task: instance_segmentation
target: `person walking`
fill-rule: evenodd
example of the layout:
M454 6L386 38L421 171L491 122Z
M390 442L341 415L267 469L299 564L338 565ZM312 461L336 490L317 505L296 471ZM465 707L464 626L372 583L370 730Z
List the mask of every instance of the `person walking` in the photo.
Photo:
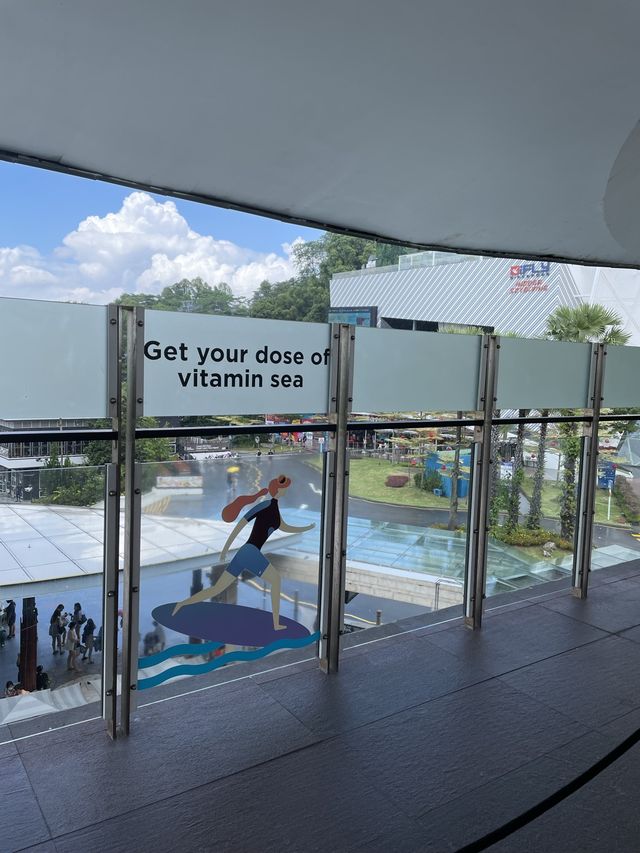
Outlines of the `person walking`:
M82 635L82 643L84 647L84 653L83 651L82 662L88 659L88 663L92 663L92 657L95 643L94 634L96 627L94 620L90 618L85 623Z
M49 633L52 643L52 650L54 655L63 653L64 634L66 622L66 617L64 613L64 604L59 604L54 611L50 620Z
M76 631L78 635L78 639L80 639L81 626L87 621L87 617L85 615L79 602L75 602L73 613L71 619L76 625Z
M67 666L67 670L80 672L82 671L77 664L77 659L78 651L77 646L79 643L78 636L76 628L76 624L72 621L67 628L67 633L65 643L65 648L68 653Z
M12 600L8 600L6 611L6 618L8 629L9 629L8 638L9 639L15 638L16 608L15 601Z

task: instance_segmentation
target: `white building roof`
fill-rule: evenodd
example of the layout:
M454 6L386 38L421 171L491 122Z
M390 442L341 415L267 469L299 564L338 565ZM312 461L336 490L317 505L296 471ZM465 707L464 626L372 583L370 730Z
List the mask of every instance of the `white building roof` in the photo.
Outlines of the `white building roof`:
M44 468L48 460L48 457L32 457L10 458L0 455L0 469L13 470L24 470L24 471ZM86 464L86 457L83 455L72 455L70 456L64 456L63 459L69 458L72 465L82 466Z
M96 577L103 572L103 533L104 517L102 508L63 507L18 503L0 505L0 590L3 598L20 597L24 594L39 594L60 588L59 580L66 579L71 587L97 584ZM158 574L218 564L220 553L229 533L229 525L221 521L164 516L144 512L142 517L141 538L141 567L147 573ZM263 548L265 552L278 547L283 536L292 542L297 536L276 531ZM123 568L124 538L124 515L121 519L121 544L120 568Z

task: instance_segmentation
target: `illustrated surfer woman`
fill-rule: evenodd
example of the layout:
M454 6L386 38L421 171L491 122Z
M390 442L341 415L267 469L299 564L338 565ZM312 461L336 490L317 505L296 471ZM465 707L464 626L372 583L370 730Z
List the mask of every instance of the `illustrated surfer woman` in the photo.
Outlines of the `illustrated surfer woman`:
M253 503L259 498L267 494L271 497L255 505L243 516L230 533L221 553L221 562L226 560L229 548L238 535L249 522L253 521L253 528L246 543L240 548L215 584L176 604L172 614L174 615L183 607L215 597L229 587L243 571L248 571L258 577L262 577L271 585L271 596L274 630L284 630L287 626L280 623L280 592L281 582L279 573L260 550L271 534L279 529L287 533L301 533L313 529L314 523L297 528L288 524L281 518L277 500L283 496L291 484L290 478L282 474L270 481L267 488L263 488L255 494L239 496L222 509L222 519L227 522L235 521L244 507Z

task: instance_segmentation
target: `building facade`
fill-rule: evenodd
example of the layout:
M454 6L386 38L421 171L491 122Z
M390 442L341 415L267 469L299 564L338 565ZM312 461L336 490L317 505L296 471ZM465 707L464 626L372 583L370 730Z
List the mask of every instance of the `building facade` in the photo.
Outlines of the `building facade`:
M625 330L631 334L630 344L640 346L640 272L635 270L583 267L553 262L477 257L437 252L422 252L400 257L398 266L371 268L334 275L330 287L331 319L341 320L341 312L350 312L359 324L430 331L438 331L452 325L473 326L500 333L512 332L524 337L540 337L544 332L548 315L560 306L572 306L584 303L600 303L616 311L622 318Z

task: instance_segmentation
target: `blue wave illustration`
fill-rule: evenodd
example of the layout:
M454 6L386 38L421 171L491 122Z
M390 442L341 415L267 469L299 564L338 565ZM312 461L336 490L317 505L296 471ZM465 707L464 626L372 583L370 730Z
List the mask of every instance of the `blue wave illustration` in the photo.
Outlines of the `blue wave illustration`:
M250 651L236 651L225 654L208 662L194 665L186 664L177 665L158 674L138 681L137 690L143 690L156 686L171 678L181 675L196 675L208 673L228 663L235 661L251 661L265 657L278 649L303 647L319 640L321 632L317 631L309 636L297 639L282 639L256 650ZM183 644L183 646L177 646L172 649L187 647L192 649L194 644ZM197 647L201 652L205 644L198 644ZM172 650L168 648L165 652Z
M184 643L169 647L158 653L139 659L138 664L139 669L147 668L155 665L171 657L179 655L199 654L203 654L221 647L224 644L217 642L208 642L204 643Z

